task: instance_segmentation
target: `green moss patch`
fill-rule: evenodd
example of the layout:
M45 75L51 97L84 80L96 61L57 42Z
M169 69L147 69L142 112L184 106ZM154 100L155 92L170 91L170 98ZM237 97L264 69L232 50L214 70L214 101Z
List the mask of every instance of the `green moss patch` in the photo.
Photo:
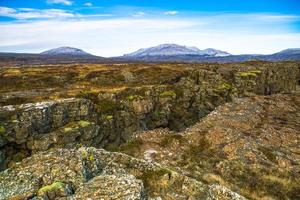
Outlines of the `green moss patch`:
M105 119L109 121L113 119L113 116L111 115L107 115L106 114Z
M251 70L253 71L243 72L239 72L238 71L237 76L243 78L247 78L248 77L253 78L258 77L256 76L262 72L258 70Z
M5 133L6 132L6 128L4 126L0 125L0 134L3 133Z
M82 127L85 127L90 125L91 123L92 122L81 120L77 123Z
M41 194L51 191L60 189L65 187L65 184L61 182L57 181L59 182L55 182L50 185L45 186L39 189L37 193L40 194Z
M127 96L127 100L132 101L141 99L145 98L140 95L129 95L131 96Z
M160 96L160 97L164 98L169 97L175 98L176 97L176 93L173 91L165 91L161 93Z

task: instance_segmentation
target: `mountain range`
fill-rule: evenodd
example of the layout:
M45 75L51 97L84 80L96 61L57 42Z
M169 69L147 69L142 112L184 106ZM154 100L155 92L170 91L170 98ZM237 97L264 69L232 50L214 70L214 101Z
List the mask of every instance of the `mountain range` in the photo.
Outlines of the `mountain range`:
M266 55L253 54L237 55L233 55L227 52L211 48L201 50L196 47L191 47L174 44L162 44L157 46L137 50L137 51L117 57L106 58L93 55L80 49L66 46L48 50L39 54L17 53L0 53L0 65L4 65L8 63L15 64L42 64L87 63L100 63L123 62L193 62L197 63L206 62L218 62L222 63L235 62L242 62L252 60L275 61L282 61L287 60L300 61L300 48L287 49L274 54Z
M226 52L215 49L210 48L203 50L198 49L197 47L193 47L183 46L175 44L162 44L160 45L148 48L140 49L134 52L129 54L126 54L122 57L134 58L138 58L156 56L169 56L190 55L197 55L201 56L218 57L228 56L232 54L230 54Z

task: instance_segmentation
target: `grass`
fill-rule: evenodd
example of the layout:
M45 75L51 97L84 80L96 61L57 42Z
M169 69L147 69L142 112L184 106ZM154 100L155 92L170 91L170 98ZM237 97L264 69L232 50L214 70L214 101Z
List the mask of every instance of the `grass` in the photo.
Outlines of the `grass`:
M167 188L171 186L172 182L166 181L168 180L163 180L166 175L170 177L171 175L171 171L165 168L162 168L158 170L148 171L143 172L142 175L138 176L137 177L137 178L142 180L145 188L146 189L148 194L151 196L154 194L156 194L162 192L162 190L166 190Z
M134 139L127 142L128 143L123 144L119 147L119 151L120 151L127 154L132 156L136 154L135 153L139 152L140 148L143 143L143 141L139 139Z
M266 158L272 162L276 163L276 155L272 149L267 147L261 146L257 148L259 149L257 150L260 150L266 157Z

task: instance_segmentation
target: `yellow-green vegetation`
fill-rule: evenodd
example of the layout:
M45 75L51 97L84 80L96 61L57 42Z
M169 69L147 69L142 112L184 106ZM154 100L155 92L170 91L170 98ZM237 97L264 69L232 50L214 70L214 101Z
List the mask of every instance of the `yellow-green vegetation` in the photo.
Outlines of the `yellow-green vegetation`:
M257 75L263 73L259 70L250 70L252 71L242 72L238 72L237 75L239 77L243 77L241 78L246 77L257 77Z
M127 99L130 101L138 100L141 99L145 98L140 95L129 95L131 96L127 96Z
M176 97L176 93L173 91L165 91L161 93L160 96L160 97L164 98L169 97L175 98Z
M55 182L50 185L45 186L39 189L37 193L40 194L46 193L51 191L60 189L65 187L65 184L62 182L56 181L58 182Z
M259 70L252 70L249 72L257 74L261 74L263 72Z
M77 123L82 127L85 127L90 125L91 123L91 122L83 120L81 120Z
M81 155L83 159L87 159L88 157L88 152L85 150L83 150L81 154L83 155Z
M93 155L90 155L89 158L89 159L92 163L95 159Z
M217 90L231 90L232 89L232 85L227 83L222 83L222 84L218 86Z
M64 130L64 132L70 132L74 129L70 127L69 127L65 127Z
M106 114L105 119L109 121L113 119L113 116L111 115L107 115Z
M0 125L0 133L5 133L6 132L6 128L4 126Z
M84 150L81 152L81 155L84 160L88 160L92 162L95 160L94 155L91 154L89 155L88 151Z

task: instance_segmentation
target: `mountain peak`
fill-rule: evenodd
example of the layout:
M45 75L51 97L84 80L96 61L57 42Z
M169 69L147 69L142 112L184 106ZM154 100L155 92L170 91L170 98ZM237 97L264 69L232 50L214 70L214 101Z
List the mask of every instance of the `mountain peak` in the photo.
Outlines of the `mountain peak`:
M65 46L61 46L63 47L60 47L48 50L41 53L41 55L61 55L78 56L88 56L92 55L80 49L72 47Z
M196 47L194 47L184 46L176 44L161 44L156 46L148 48L144 48L140 49L139 50L129 54L125 54L124 57L128 57L132 58L137 57L158 56L174 56L191 55L212 56L216 57L219 56L226 56L230 55L229 53L222 51L210 48L210 49L201 50Z

